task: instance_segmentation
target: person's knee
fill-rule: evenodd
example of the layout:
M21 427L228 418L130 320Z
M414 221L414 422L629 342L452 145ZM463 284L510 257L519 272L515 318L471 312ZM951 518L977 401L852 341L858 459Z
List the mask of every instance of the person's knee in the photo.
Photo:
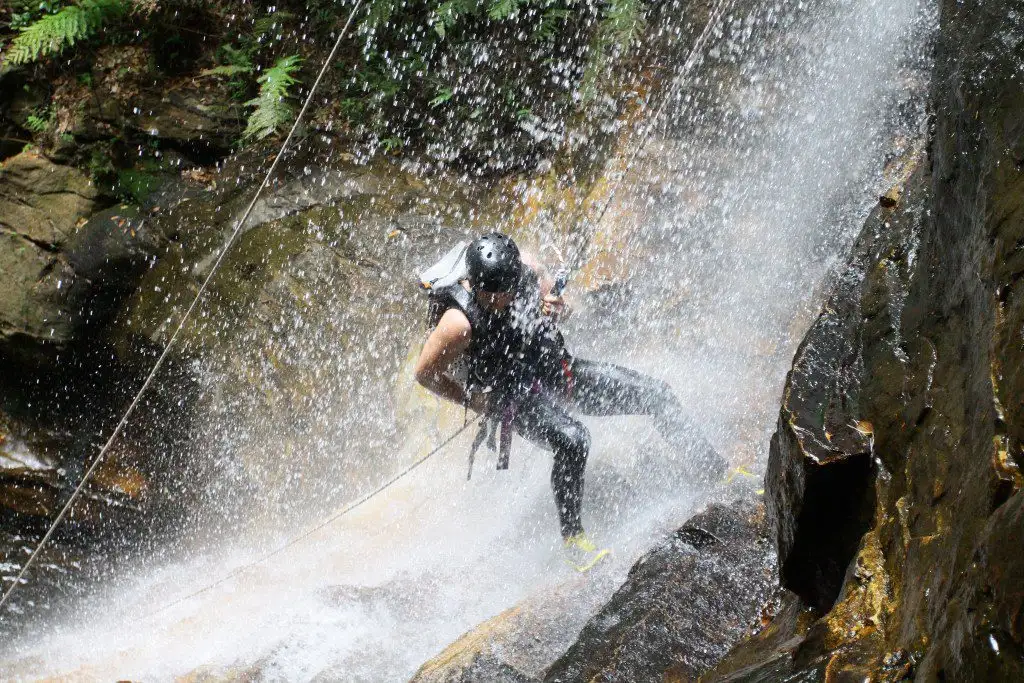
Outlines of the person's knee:
M647 392L649 398L648 407L651 414L658 415L669 415L677 412L681 410L681 404L675 393L667 382L660 380L652 379Z
M585 461L591 444L591 438L588 429L580 423L573 423L567 425L561 430L557 440L556 447L557 455L567 461Z
M572 426L566 433L567 445L570 450L579 457L586 458L590 448L591 442L591 437L588 429L581 424L577 423Z

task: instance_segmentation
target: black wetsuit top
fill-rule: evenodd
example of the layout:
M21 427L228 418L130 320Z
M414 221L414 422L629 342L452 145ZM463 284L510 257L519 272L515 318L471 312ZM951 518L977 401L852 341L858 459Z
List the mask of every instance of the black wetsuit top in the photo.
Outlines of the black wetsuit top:
M458 283L431 292L430 321L434 326L447 309L456 308L465 314L471 326L472 338L465 355L468 368L467 388L473 391L495 392L501 402L521 396L531 390L536 381L544 382L558 376L562 369L562 361L570 358L561 335L550 318L540 313L541 300L538 281L532 270L525 269L516 290L513 302L503 311L488 311L477 303L473 294Z

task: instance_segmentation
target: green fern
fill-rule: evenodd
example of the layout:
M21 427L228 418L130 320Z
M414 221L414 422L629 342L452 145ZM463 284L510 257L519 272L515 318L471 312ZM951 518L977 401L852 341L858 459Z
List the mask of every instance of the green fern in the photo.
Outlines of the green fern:
M544 11L538 24L534 32L534 39L542 41L550 41L554 39L557 33L560 24L564 22L570 15L570 11L566 8L562 7L552 7Z
M445 0L432 12L431 25L440 38L444 38L449 30L455 25L461 16L474 14L478 7L478 0Z
M590 45L589 55L580 84L579 92L584 101L591 101L597 96L599 83L607 74L611 64L614 51L623 51L628 48L644 26L646 21L642 0L610 0L608 4L596 36Z
M360 28L363 30L374 28L388 23L397 9L397 0L374 0L370 3L366 17L360 24Z
M50 118L41 116L34 114L29 114L26 119L25 128L34 133L40 133L48 130L50 123Z
M91 36L108 22L125 14L129 9L129 0L83 0L78 4L66 7L55 14L48 15L23 28L11 43L3 59L3 66L17 66L37 61L44 57L60 53L65 48Z
M487 12L488 16L491 20L498 21L505 19L517 13L521 5L528 1L526 0L491 0L489 4Z
M642 0L610 0L602 24L602 31L610 42L622 49L626 48L639 33L645 24L646 19L643 9Z
M235 64L229 64L227 65L222 65L202 70L198 75L202 77L215 76L232 77L237 75L251 73L254 67L250 66Z
M248 118L247 127L243 134L244 139L263 139L275 133L278 129L292 120L294 116L294 108L289 100L290 96L289 90L298 80L292 75L300 69L301 59L298 55L292 55L280 59L259 78L260 90L259 95L245 104L255 108Z

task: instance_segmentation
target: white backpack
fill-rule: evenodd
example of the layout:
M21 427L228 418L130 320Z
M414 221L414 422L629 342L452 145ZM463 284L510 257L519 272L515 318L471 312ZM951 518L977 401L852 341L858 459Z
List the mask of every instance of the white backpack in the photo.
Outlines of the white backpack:
M439 289L456 283L468 277L468 270L465 260L466 252L470 243L469 241L462 241L457 244L436 263L422 271L419 275L420 287L425 290Z

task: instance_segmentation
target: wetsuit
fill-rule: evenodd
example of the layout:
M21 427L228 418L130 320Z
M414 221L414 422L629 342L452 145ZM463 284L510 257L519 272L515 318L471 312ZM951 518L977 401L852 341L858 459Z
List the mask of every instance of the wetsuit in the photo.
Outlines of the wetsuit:
M700 434L687 423L681 405L667 383L615 364L573 358L566 349L560 333L548 317L541 315L539 289L535 275L527 268L517 290L514 303L503 312L490 312L477 305L473 296L458 283L432 295L432 320L435 324L445 310L456 307L468 317L473 336L465 357L468 367L467 387L471 390L491 393L490 411L497 415L505 414L516 431L535 444L553 452L554 462L551 477L563 538L582 532L581 511L585 469L590 443L589 430L570 413L570 409L592 416L629 415L651 415L660 434L674 447L685 451L697 447L702 460L714 460L714 469L721 469L721 460Z

